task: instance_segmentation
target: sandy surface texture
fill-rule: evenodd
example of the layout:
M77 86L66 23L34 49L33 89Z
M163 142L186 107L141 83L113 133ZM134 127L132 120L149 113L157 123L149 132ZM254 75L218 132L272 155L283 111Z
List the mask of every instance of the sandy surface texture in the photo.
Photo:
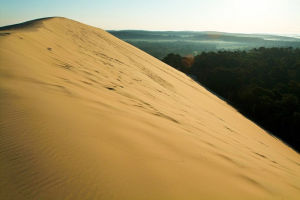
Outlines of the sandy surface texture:
M300 156L285 144L268 134L229 105L212 94L185 75L138 49L114 37L103 30L89 26L64 18L48 18L10 27L2 28L0 32L0 199L11 200L33 199L50 200L76 199L83 200L101 199L106 200L161 200L238 199L248 200L263 199L300 199Z

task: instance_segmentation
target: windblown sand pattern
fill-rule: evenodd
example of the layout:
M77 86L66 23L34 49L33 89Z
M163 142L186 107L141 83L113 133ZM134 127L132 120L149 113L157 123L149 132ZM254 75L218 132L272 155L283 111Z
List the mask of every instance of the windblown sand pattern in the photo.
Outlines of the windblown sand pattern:
M238 199L300 199L300 155L241 115L237 111L196 83L188 77L138 49L114 37L103 30L85 25L65 18L49 18L3 28L0 31L0 199L6 200L27 199L55 200L74 199L160 200Z

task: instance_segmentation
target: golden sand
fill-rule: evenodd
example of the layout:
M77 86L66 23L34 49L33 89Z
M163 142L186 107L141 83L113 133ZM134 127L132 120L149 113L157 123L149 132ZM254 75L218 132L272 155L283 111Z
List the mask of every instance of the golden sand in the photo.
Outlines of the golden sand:
M140 50L100 29L89 26L64 18L49 18L9 28L0 32L0 199L7 200L31 199L42 200L87 199L148 200L184 200L229 199L251 200L260 199L300 199L300 158L299 154L240 114L236 110L185 75Z

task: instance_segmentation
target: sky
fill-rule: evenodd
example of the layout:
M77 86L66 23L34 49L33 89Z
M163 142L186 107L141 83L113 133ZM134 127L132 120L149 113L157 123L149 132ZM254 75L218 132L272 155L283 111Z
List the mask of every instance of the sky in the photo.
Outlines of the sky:
M177 31L181 30L200 31L215 31L239 33L264 33L287 34L300 34L300 0L0 0L0 26L8 25L43 17L56 16L66 17L72 19L107 30L170 30Z

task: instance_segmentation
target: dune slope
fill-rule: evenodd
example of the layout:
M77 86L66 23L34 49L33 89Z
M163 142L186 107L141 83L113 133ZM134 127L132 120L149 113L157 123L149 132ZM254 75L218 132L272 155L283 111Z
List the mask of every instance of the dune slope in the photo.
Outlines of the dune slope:
M241 115L234 109L183 74L136 48L116 38L105 31L64 18L47 18L19 25L1 28L0 35L0 199L79 199L158 200L239 199L297 199L300 195L300 155Z

